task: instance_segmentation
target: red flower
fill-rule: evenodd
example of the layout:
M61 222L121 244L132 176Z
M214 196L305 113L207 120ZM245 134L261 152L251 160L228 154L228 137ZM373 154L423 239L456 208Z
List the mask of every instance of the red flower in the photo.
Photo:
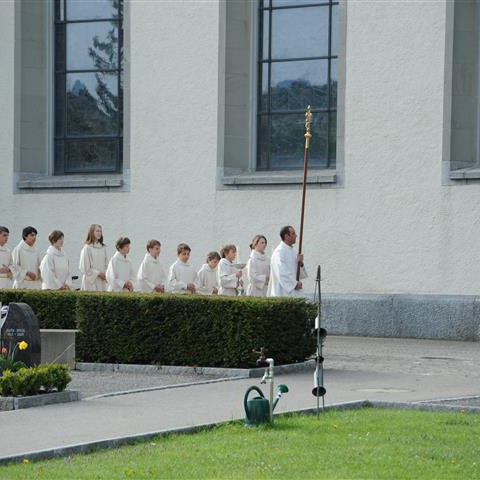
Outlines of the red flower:
M3 356L7 356L8 352L7 348L6 347L2 347L1 352L1 353Z

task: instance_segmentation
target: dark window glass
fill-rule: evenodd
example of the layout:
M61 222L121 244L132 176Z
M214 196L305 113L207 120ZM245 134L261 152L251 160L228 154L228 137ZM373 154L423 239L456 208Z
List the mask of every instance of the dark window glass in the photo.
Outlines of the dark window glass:
M55 174L110 172L120 172L122 165L122 87L123 64L122 53L122 0L55 0L56 19L55 24Z
M336 139L337 78L336 66L338 45L338 2L331 0L265 0L259 2L259 35L257 145L257 169L264 170L297 169L303 166L305 122L305 110L309 104L313 111L312 138L310 145L310 165L320 168L331 168L335 167Z

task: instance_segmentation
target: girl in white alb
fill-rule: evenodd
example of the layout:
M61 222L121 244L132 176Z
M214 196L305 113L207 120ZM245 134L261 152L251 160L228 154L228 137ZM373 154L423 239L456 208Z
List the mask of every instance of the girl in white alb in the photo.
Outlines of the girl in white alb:
M161 243L157 240L150 240L147 244L147 251L137 273L138 289L142 292L153 292L164 293L166 281L167 279L165 271L159 259L161 248Z
M116 243L117 252L114 255L110 260L107 269L106 276L108 284L108 291L122 292L133 291L134 287L135 275L131 262L127 257L130 249L130 241L128 237L121 237Z
M236 268L233 263L236 257L236 249L235 245L226 245L220 251L222 258L218 265L218 277L220 286L219 293L221 295L237 295L237 287L243 284L241 279L242 275L242 271Z
M205 295L214 295L218 294L219 288L218 278L217 271L218 264L220 260L220 256L217 251L213 251L208 253L206 260L206 262L197 273L197 280L198 284L197 293Z
M41 289L40 271L39 268L42 258L35 246L37 231L34 227L28 226L23 229L22 234L23 240L12 250L13 275L14 283L12 288L25 289Z
M262 235L256 235L250 244L251 252L250 257L247 263L247 274L249 282L247 289L247 296L266 296L270 272L270 263L268 258L265 253L267 242L266 238Z
M106 276L106 272L108 264L107 250L103 240L103 236L102 227L97 224L92 224L89 229L85 243L80 254L79 269L82 273L81 290L92 291L106 291L107 287Z
M54 230L49 236L49 240L51 244L48 248L46 254L43 258L40 265L40 269L42 280L42 289L57 290L71 290L72 280L68 260L63 250L64 234L58 230Z

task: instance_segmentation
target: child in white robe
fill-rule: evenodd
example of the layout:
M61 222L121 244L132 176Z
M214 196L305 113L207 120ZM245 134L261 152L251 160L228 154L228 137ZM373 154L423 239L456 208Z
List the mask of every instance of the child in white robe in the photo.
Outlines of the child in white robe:
M48 237L51 244L48 248L46 254L43 258L40 265L40 269L42 280L42 290L70 290L72 285L72 280L69 266L69 262L63 250L64 236L63 232L55 229Z
M9 236L9 232L8 227L0 226L0 288L12 288L13 283L12 281L13 271L12 258L10 250L6 245L8 241Z
M38 231L34 227L28 226L23 229L22 234L23 240L12 250L13 274L14 281L13 288L26 289L41 289L41 280L39 268L42 258L35 246Z
M255 235L250 246L251 252L247 265L247 274L249 282L247 289L247 296L266 296L270 272L270 263L268 258L265 254L267 243L266 237L262 235Z
M170 266L167 283L167 291L174 293L195 293L197 288L196 284L197 280L197 275L193 265L189 261L191 250L189 246L184 243L180 243L177 247L177 260Z
M104 243L102 227L97 224L92 224L89 229L84 246L80 254L79 269L82 273L81 290L92 291L106 291L107 287L106 276L106 272L108 264L107 249Z
M220 260L220 256L217 251L209 252L206 258L206 262L197 273L197 277L198 287L197 292L201 294L208 295L212 294L214 295L218 294L219 288L218 278L217 271L218 264Z
M138 289L142 292L153 292L164 293L165 291L166 275L163 266L160 262L159 258L161 249L161 243L157 240L149 240L146 246L147 251L137 273Z
M232 244L223 246L220 252L222 257L218 265L218 278L220 286L219 293L221 295L237 295L237 287L243 285L242 278L242 271L236 268L233 263L236 257L236 246Z
M110 260L107 269L106 276L108 284L108 291L122 292L134 291L135 274L130 260L127 256L130 250L130 245L131 243L128 237L120 237L116 243L116 247L117 251Z

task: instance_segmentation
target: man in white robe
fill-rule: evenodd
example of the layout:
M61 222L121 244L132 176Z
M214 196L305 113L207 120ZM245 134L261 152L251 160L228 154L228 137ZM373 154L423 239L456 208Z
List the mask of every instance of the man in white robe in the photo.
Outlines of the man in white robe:
M5 245L8 241L9 235L9 229L3 226L0 226L0 288L12 288L12 280L13 270L12 259L10 249Z
M296 280L298 267L300 264L300 278L304 278L307 276L303 266L303 254L296 254L293 246L296 241L297 235L293 226L286 226L281 229L280 234L282 240L272 253L271 260L271 270L269 283L267 292L267 296L271 297L292 296L298 296L303 287L302 282Z

